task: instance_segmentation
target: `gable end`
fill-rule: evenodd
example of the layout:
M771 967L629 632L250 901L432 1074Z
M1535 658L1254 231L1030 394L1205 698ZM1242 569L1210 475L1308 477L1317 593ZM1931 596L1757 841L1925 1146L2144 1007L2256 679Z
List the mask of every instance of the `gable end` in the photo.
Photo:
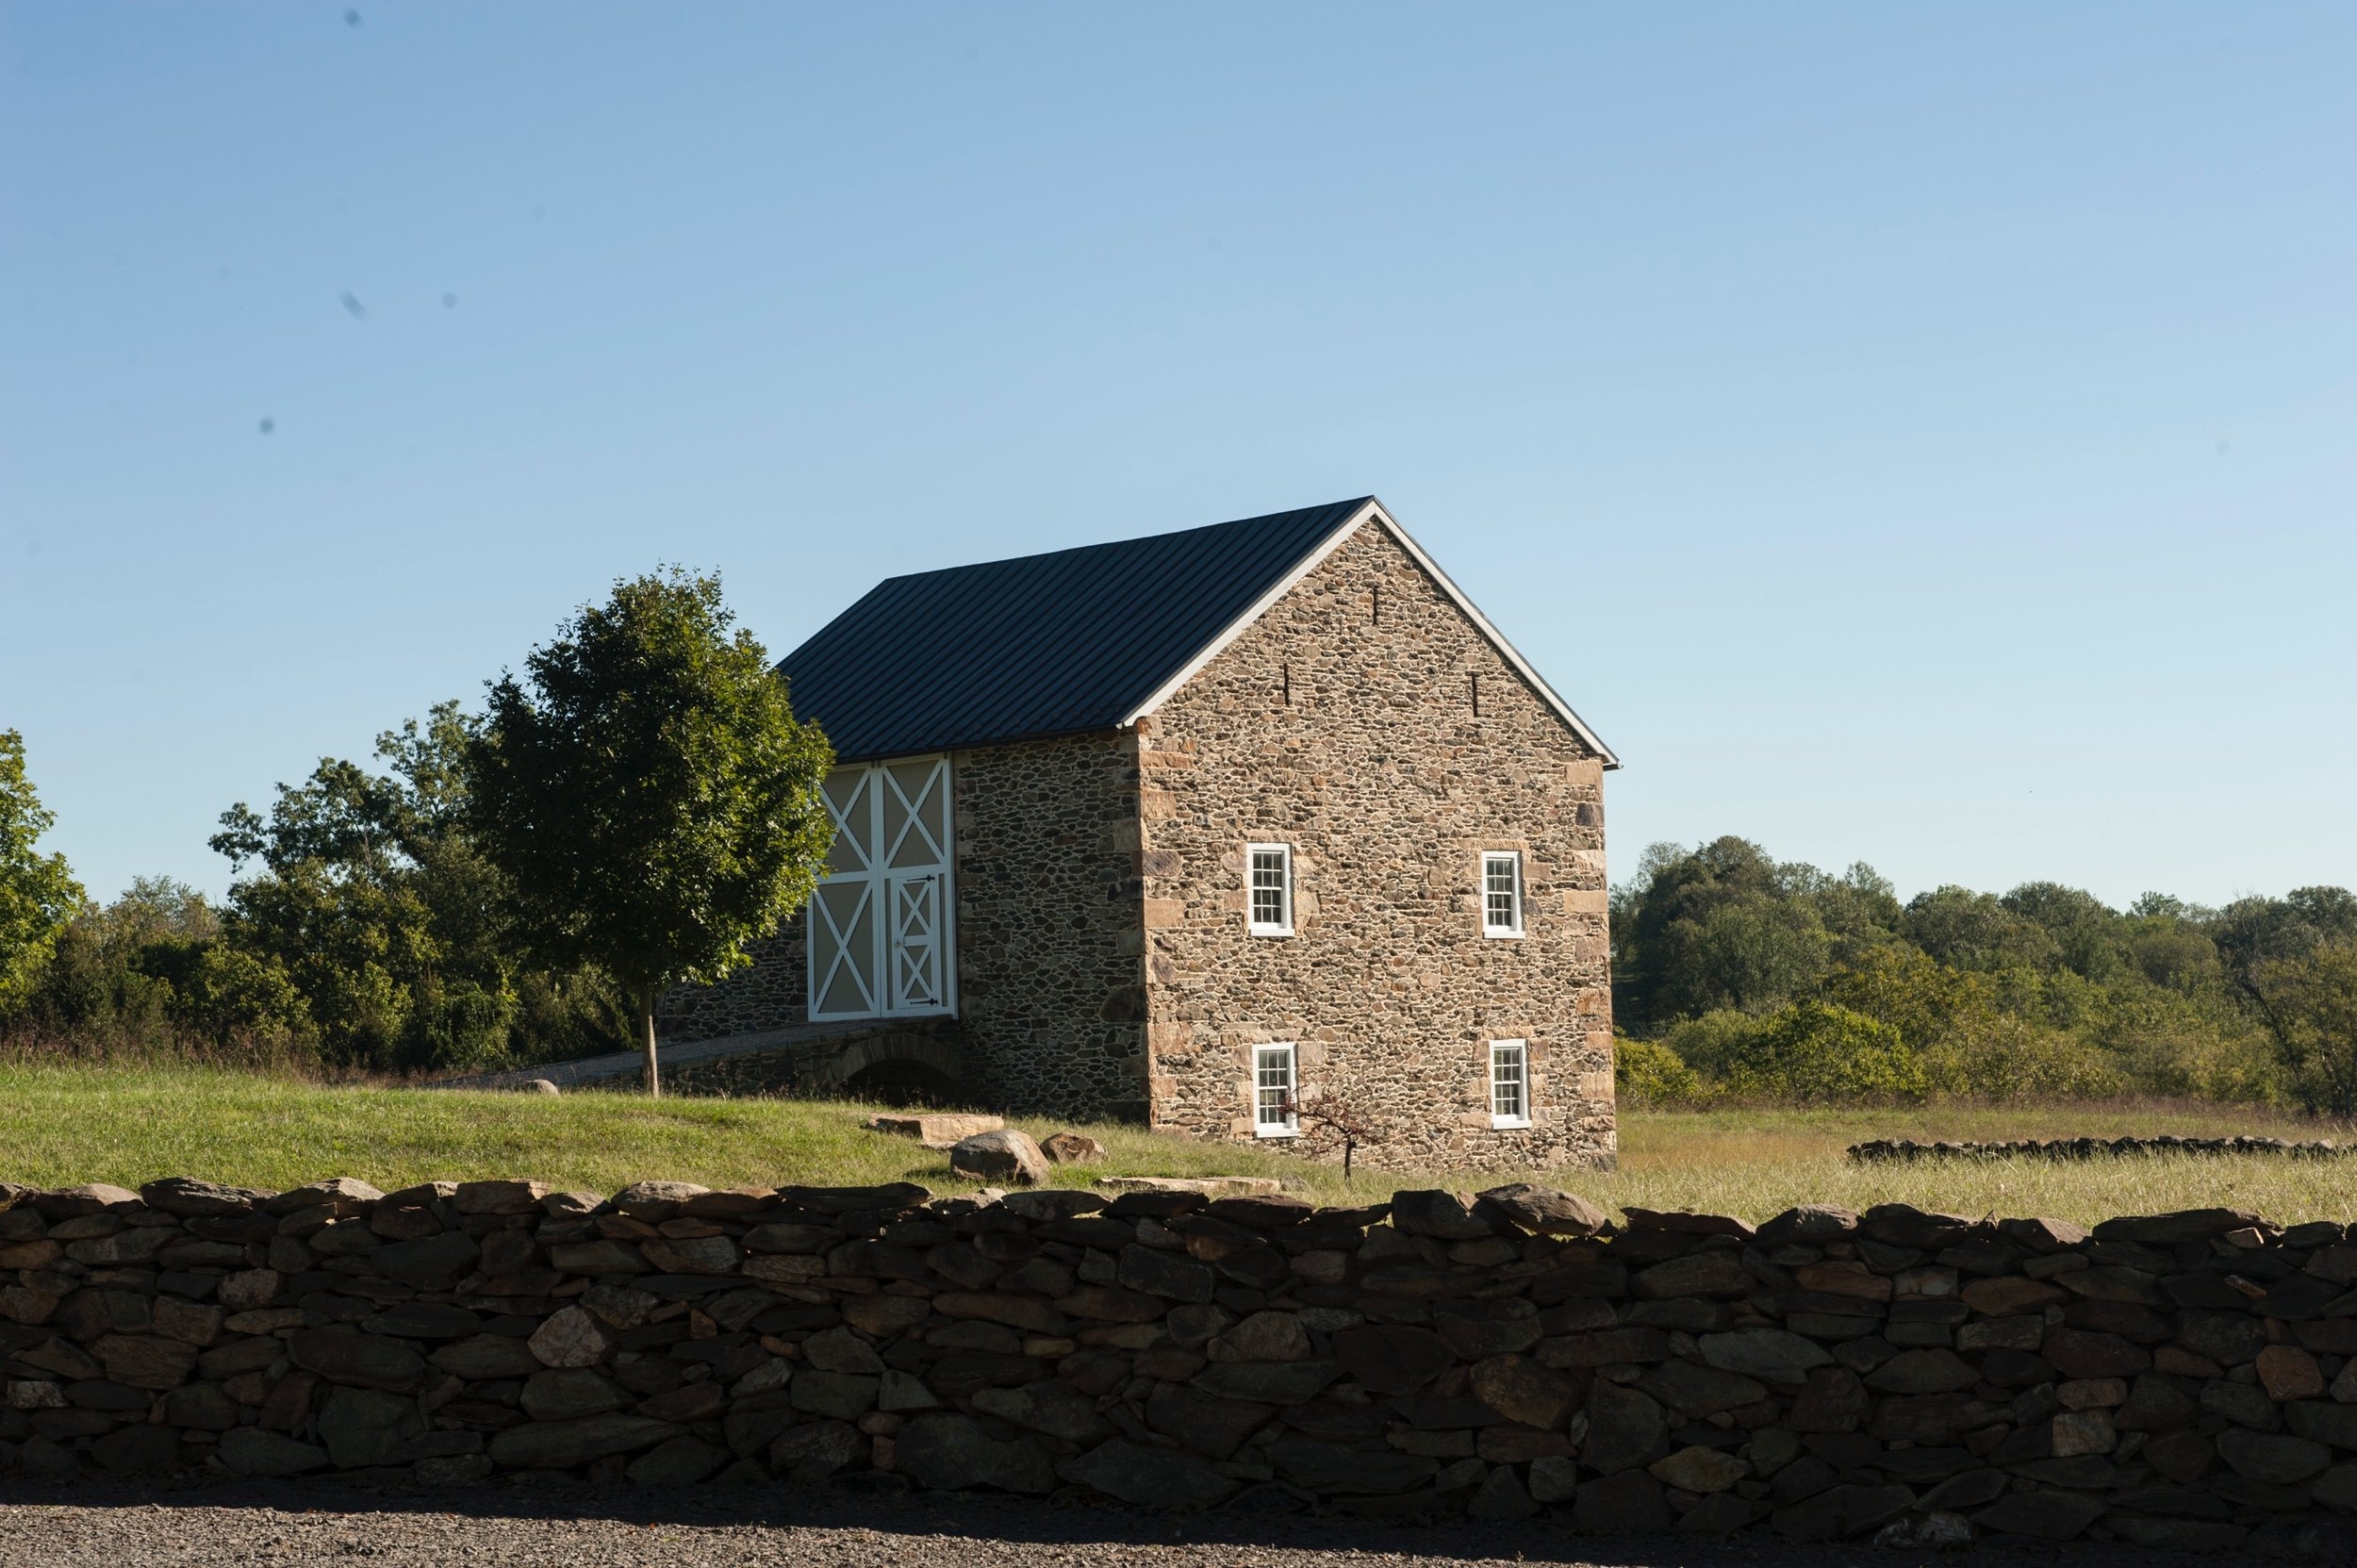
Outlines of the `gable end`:
M1594 752L1607 770L1621 767L1618 757L1440 567L1376 501L1370 497L1357 516L1307 554L1121 721L1124 728L1153 713L1191 681L1265 613L1372 520L1391 536L1495 651L1525 680L1559 720Z

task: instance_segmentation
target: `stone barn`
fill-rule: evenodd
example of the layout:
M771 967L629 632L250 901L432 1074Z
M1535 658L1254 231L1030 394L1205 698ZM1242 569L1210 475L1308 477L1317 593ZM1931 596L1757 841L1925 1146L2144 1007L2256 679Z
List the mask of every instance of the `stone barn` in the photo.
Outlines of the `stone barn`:
M824 728L840 758L826 788L838 831L828 875L811 906L726 985L674 996L663 1019L668 1043L745 1036L793 1087L912 1088L1023 1114L1130 1119L1205 1139L1294 1140L1325 1125L1304 1107L1346 1106L1380 1134L1362 1160L1489 1164L1610 1163L1615 1148L1602 775L1618 765L1611 751L1373 497L1162 535L885 580L780 663L798 715Z

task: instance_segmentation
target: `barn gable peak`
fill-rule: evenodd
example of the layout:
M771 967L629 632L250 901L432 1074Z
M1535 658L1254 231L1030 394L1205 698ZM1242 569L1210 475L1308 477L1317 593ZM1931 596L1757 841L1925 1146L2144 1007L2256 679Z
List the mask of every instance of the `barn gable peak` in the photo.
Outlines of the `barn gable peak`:
M884 581L781 661L798 715L819 723L846 762L904 756L1125 727L1157 708L1344 542L1371 524L1389 533L1567 726L1612 767L1614 755L1372 495L1174 533L895 577Z

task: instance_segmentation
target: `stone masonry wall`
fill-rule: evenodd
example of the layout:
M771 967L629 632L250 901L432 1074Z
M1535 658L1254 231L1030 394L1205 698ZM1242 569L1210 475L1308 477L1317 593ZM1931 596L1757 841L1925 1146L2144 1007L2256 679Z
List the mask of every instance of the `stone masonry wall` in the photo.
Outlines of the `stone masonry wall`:
M1629 1210L1621 1230L1578 1199L1521 1186L1481 1197L1411 1191L1365 1210L1315 1210L1294 1198L1041 1191L932 1199L918 1186L730 1192L643 1181L605 1199L517 1180L430 1184L389 1195L340 1179L273 1196L173 1179L142 1188L0 1189L0 1471L318 1475L411 1489L559 1475L657 1486L758 1480L1044 1494L1167 1507L1410 1517L1553 1518L1568 1529L1960 1543L1977 1536L2079 1538L2348 1561L2356 1551L2357 1248L2337 1222L2280 1229L2226 1209L2114 1220L2088 1233L2063 1222L1808 1207L1767 1222Z
M751 945L752 965L716 986L677 986L657 1003L658 1037L668 1046L786 1027L807 1022L808 997L807 913L796 915L779 933Z
M985 1103L1023 1114L1146 1119L1135 737L1126 732L1107 732L963 751L954 756L958 816L954 826L960 954L959 1016L968 1044L970 1086Z
M1157 1125L1209 1138L1251 1136L1251 1047L1295 1041L1304 1092L1328 1091L1372 1112L1389 1136L1359 1158L1393 1164L1511 1165L1611 1162L1615 1145L1600 761L1558 720L1393 538L1367 525L1140 726L1149 1036ZM1290 842L1296 891L1295 934L1286 939L1246 935L1244 844ZM1524 851L1526 936L1489 940L1480 933L1479 853L1485 848ZM1525 1131L1491 1129L1487 1042L1502 1037L1528 1041L1534 1126Z
M951 762L957 809L953 834L959 1005L957 1020L890 1020L898 1025L955 1036L964 1053L964 1091L980 1101L1020 1114L1146 1120L1135 738L1127 733L1109 732L957 752ZM660 1021L664 1040L684 1042L803 1023L807 1015L806 913L759 948L753 967L715 987L684 987L666 998ZM729 1081L722 1072L702 1075L709 1083Z

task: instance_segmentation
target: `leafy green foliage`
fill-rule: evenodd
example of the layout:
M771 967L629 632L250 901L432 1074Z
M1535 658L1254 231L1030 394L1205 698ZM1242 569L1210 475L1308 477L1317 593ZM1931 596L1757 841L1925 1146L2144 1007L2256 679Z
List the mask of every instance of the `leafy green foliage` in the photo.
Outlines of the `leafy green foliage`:
M750 963L749 944L773 932L812 896L832 834L820 789L833 757L823 734L794 720L785 688L757 640L732 626L717 578L672 571L618 583L606 604L584 608L552 643L527 657L529 686L509 675L491 685L486 723L468 750L476 840L507 880L509 907L527 944L550 966L590 966L614 978L635 1002L651 1055L653 1002L664 989L680 982L714 983Z
M85 905L58 934L44 973L22 1010L32 1022L53 1032L100 1031L152 1044L167 1039L205 949L219 935L219 917L201 893L168 878L141 878L110 906Z
M1617 1101L1627 1106L1651 1109L1683 1108L1704 1103L1708 1095L1701 1078L1676 1051L1660 1043L1639 1039L1623 1039L1615 1042L1615 1085Z
M84 893L61 853L41 854L35 845L55 823L55 814L42 806L26 771L25 751L20 731L0 731L0 1015L22 1005L43 974L58 937L83 902Z
M452 701L379 737L375 753L388 767L380 775L350 762L325 758L302 785L281 785L267 819L241 802L223 815L212 847L255 872L235 883L219 942L183 981L186 1021L206 1035L280 1030L307 1037L329 1065L410 1071L488 1065L614 1048L624 1036L613 989L592 971L535 972L520 960L501 912L504 883L468 836L463 757L476 727Z
M1762 1012L1807 992L1829 966L1891 941L1901 912L1888 884L1863 865L1836 879L1805 865L1776 863L1746 839L1724 837L1688 852L1668 845L1649 848L1640 863L1639 882L1615 899L1616 981L1623 1015L1652 1024L1723 1007Z
M2304 1106L2346 1117L2357 1112L2357 939L2336 934L2318 937L2297 955L2261 964L2255 974L2256 990L2294 1092Z
M2295 1099L2317 1109L2357 1098L2357 1041L2344 1046L2328 959L2310 958L2357 937L2357 898L2340 888L2314 887L2211 911L2154 893L2118 912L2083 889L2031 882L2001 896L1945 885L1900 905L1883 879L1860 865L1836 878L1805 865L1778 863L1754 844L1725 837L1689 850L1656 845L1613 899L1617 1011L1634 1033L1666 1045L1699 1076L1706 1095L1903 1097L1907 1070L1869 1090L1779 1065L1793 1046L1831 1028L1812 1006L1824 1002L1892 1030L1930 1094L2006 1101L2140 1094L2246 1100ZM2344 1090L2336 1051L2349 1055Z
M1728 1065L1726 1089L1736 1097L1813 1103L1905 1102L1922 1099L1932 1086L1921 1059L1891 1026L1831 1003L1808 1000L1780 1011L1756 1032Z

